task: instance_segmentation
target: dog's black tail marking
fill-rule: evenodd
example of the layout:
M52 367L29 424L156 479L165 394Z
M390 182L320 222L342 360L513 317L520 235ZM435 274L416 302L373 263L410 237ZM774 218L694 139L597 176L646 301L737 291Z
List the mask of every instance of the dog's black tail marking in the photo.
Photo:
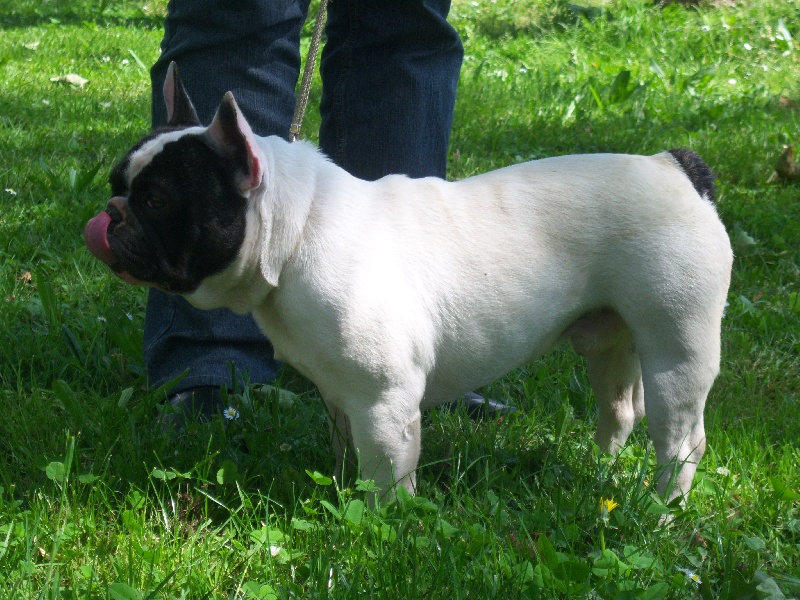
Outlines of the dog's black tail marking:
M716 196L716 189L714 183L715 177L703 159L695 151L684 149L674 149L669 151L678 163L695 188L699 195L711 202L715 202Z

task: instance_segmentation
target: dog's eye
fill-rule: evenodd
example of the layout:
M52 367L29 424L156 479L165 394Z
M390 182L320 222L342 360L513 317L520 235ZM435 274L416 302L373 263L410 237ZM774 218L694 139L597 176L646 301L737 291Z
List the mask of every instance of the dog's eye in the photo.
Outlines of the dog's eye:
M155 197L150 197L146 202L146 206L151 209L159 209L164 207L166 203L163 199Z

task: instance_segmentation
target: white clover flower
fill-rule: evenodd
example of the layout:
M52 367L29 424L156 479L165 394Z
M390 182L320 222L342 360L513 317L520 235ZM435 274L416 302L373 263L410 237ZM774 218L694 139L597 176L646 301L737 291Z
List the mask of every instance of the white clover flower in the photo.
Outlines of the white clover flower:
M685 574L687 578L693 582L698 585L702 583L702 581L698 574L690 569L678 567L677 570Z
M233 406L228 406L223 412L223 417L227 420L237 420L240 415L239 411Z
M717 467L716 470L715 470L717 474L724 476L730 476L731 474L730 470L728 468L724 467Z

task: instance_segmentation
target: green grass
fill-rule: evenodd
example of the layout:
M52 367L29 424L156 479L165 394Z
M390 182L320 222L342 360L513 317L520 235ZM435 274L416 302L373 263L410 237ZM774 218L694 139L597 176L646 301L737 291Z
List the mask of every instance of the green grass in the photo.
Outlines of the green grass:
M591 2L590 11L542 0L455 0L451 14L467 48L451 145L450 177L457 178L531 158L576 152L653 153L676 146L694 148L718 174L719 211L733 239L737 254L724 329L722 371L707 405L708 450L686 509L664 506L650 490L655 468L651 447L642 428L618 458L603 456L591 445L595 408L581 362L568 350L558 351L485 388L486 393L523 409L502 421L472 422L463 414L427 414L419 493L373 511L364 507L367 483L340 488L324 476L333 468L321 401L313 387L288 368L275 388L238 390L230 399L241 418L193 426L180 438L164 435L155 424L164 390L146 390L140 346L145 294L119 282L82 247L82 225L105 203L107 170L149 126L149 66L157 57L164 3L0 0L0 492L0 598L728 598L800 598L800 182L766 183L784 146L800 139L800 110L782 107L781 97L800 102L800 4L795 0L761 0L728 6L658 7L642 2ZM320 82L316 80L304 132L315 139ZM83 88L50 81L69 72L90 80ZM602 497L620 504L608 514L597 509ZM674 517L668 526L658 524L667 511Z

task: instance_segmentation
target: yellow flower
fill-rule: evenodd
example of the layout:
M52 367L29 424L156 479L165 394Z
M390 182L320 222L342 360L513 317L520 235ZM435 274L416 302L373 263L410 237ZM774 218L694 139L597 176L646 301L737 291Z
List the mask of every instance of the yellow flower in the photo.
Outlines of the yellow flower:
M599 509L602 514L607 514L611 512L620 505L611 498L605 499L607 498L601 498L599 504Z
M601 496L599 503L599 522L600 520L599 537L601 551L605 552L606 548L605 541L605 527L608 526L610 518L610 512L620 505L611 498L602 498Z

